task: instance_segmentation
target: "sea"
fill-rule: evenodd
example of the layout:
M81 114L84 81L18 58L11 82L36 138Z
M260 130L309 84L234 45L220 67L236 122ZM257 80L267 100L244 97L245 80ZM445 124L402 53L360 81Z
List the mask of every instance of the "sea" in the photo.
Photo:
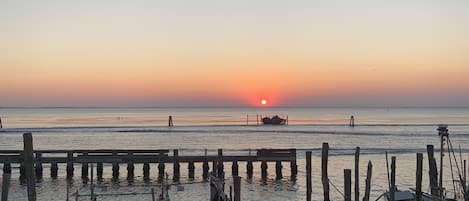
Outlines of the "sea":
M469 160L469 107L463 107L151 107L129 108L58 108L0 108L0 115L3 127L0 131L0 150L23 150L22 133L31 132L33 137L34 150L74 149L179 149L179 155L192 155L203 154L206 148L209 154L216 155L217 149L222 148L225 155L244 153L261 148L297 148L298 177L290 177L290 164L283 163L283 179L275 179L275 163L269 163L267 180L261 180L260 163L254 163L254 175L252 179L247 179L245 163L239 162L239 173L242 178L241 191L242 200L267 200L278 201L306 199L305 151L312 151L313 155L312 162L313 200L323 200L321 177L321 147L324 142L329 143L329 175L332 200L343 200L344 184L344 169L353 169L355 148L361 147L359 178L360 200L364 194L367 165L369 161L373 163L371 197L373 201L388 189L388 178L385 153L397 157L396 176L396 183L400 191L416 187L416 152L424 153L423 173L423 191L429 192L428 164L426 150L426 145L431 144L435 145L435 156L439 165L439 152L440 140L437 129L440 124L448 125L450 139L458 162L462 160ZM158 189L157 164L151 164L151 178L148 182L143 180L142 165L135 165L135 179L127 180L126 164L121 165L120 179L113 181L111 164L104 164L104 179L94 184L98 200L151 200L151 188ZM66 180L65 164L59 165L59 175L57 179L49 178L49 164L44 164L44 177L37 181L37 200L58 201L66 200L68 184L71 193L70 200L74 200L73 193L78 191L80 195L90 195L90 183L83 181L80 175L80 164L75 164L75 177L70 181ZM180 201L209 200L209 183L202 180L202 164L195 163L195 179L188 179L187 164L181 164L181 178L179 182L170 182L169 194L171 199ZM19 165L13 165L9 198L16 201L27 200L26 184L19 180ZM458 174L454 160L449 166L449 154L444 154L444 183L449 197L460 188L453 184L452 171L455 178ZM258 118L274 115L288 119L288 126L258 125ZM232 184L231 162L226 162L225 166L227 191ZM166 172L172 177L172 165L166 165ZM168 116L172 116L174 127L168 127ZM349 127L350 116L354 116L355 127ZM89 200L89 196L80 196L78 200ZM463 168L459 163L460 174Z

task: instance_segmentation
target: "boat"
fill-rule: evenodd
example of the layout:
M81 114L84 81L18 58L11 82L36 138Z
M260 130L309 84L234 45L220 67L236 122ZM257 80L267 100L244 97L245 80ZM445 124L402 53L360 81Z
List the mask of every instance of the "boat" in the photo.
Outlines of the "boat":
M271 117L263 117L262 120L263 124L266 125L285 125L287 121L286 119L281 118L277 115L274 116L270 118Z

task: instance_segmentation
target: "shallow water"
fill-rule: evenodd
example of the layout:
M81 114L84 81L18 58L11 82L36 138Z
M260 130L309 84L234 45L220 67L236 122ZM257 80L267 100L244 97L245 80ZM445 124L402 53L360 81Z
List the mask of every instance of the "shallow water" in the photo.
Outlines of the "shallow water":
M306 192L304 151L313 150L313 200L322 200L322 187L320 183L320 149L323 142L328 142L331 148L330 152L329 173L331 182L343 192L343 169L348 168L353 169L353 153L356 146L361 146L360 169L360 187L363 193L367 161L373 161L372 199L380 195L387 187L387 179L384 152L397 156L397 185L402 189L415 187L416 152L426 153L426 144L440 145L435 124L448 123L454 148L462 147L463 157L467 159L469 150L469 108L463 108L82 108L78 109L66 108L1 108L0 113L3 121L4 129L0 130L0 149L22 149L22 132L33 132L35 149L94 149L98 148L133 149L180 149L179 155L203 154L205 148L215 155L217 148L224 148L224 155L245 152L250 148L297 148L299 173L296 179L290 178L290 167L288 163L283 164L283 179L275 180L275 164L269 164L269 179L265 182L260 179L260 163L254 163L254 177L251 181L246 179L245 163L239 163L240 174L243 178L242 187L242 200L304 200ZM98 200L151 200L151 195L138 193L149 193L151 187L158 184L155 178L157 174L156 164L152 164L151 169L152 181L143 182L141 165L136 165L134 182L126 181L126 165L121 165L120 181L111 181L111 166L106 166L104 170L104 181L97 184L96 192L100 194L125 193L134 193L138 195L100 196ZM202 169L200 164L196 164L195 180L191 181L187 178L187 164L181 164L181 181L184 191L177 191L175 185L170 191L170 196L176 200L208 200L208 183L201 183ZM38 183L38 200L65 200L66 193L65 166L59 166L59 177L56 181L49 177L48 164L44 164L44 179ZM289 126L255 126L256 114L268 115L279 114L289 117ZM10 195L11 200L27 200L25 186L19 182L19 169L14 167ZM89 185L83 183L80 177L80 166L76 163L74 180L71 185L71 192L78 190L81 194L89 194ZM424 190L428 192L427 161L424 153ZM231 163L225 163L227 186L231 185ZM448 166L445 171L446 187L452 191L451 175ZM342 199L340 193L331 186L331 195L334 200ZM355 116L357 126L353 128L347 126L350 115ZM172 115L176 126L171 128L167 126L167 115ZM166 171L172 174L172 165L166 165ZM246 115L250 115L250 123L246 126ZM82 201L90 199L82 197Z

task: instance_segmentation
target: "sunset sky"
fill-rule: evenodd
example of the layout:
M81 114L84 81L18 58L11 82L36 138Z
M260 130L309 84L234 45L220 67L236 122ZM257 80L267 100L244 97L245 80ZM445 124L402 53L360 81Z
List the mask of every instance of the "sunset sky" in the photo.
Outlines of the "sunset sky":
M48 1L23 1L8 0L0 2L0 107L13 106L258 106L261 99L268 99L268 106L469 106L469 0L444 1L422 0L365 1L307 0L303 1L247 0L223 1L219 0L123 1L112 0Z

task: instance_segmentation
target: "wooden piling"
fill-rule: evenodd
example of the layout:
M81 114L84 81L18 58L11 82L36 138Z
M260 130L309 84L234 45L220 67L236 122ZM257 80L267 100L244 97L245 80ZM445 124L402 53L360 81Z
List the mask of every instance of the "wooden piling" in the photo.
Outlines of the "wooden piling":
M161 181L165 178L165 163L161 161L158 164L158 180Z
M466 175L467 177L466 173L467 169L466 171L466 160L464 160L463 165L463 169L464 173L463 174L463 178L464 182L463 182L466 187L467 190L467 179Z
M311 201L312 187L312 182L311 173L312 169L311 158L312 153L311 151L307 151L306 154L306 178L307 176L306 183L307 189L306 194L307 192L307 197L306 201Z
M143 163L143 169L142 167L143 172L143 176L144 180L148 180L150 177L150 165L147 161L146 163Z
M267 162L264 160L262 160L261 165L261 178L265 180L266 178L267 180L268 171L267 173L268 166Z
M218 149L217 164L218 164L217 167L218 171L217 169L218 177L220 178L224 178L224 172L223 155L223 151L222 149Z
M0 129L2 129L3 128L2 119L0 116Z
M120 167L118 162L113 162L112 165L112 175L113 179L118 179L119 177L119 173L120 175L119 171ZM118 153L117 152L113 152L112 155L115 157L117 157Z
M96 199L94 193L94 170L93 163L91 163L90 168L91 175L90 186L90 192L91 196L90 200L92 201L96 201Z
M282 166L281 161L276 161L276 179L282 179L283 175L282 174Z
M6 173L10 173L11 175L11 163L7 162L5 162L3 166L3 173L5 174Z
M238 167L238 162L237 160L233 160L232 165L232 176L239 176L239 170L238 172L239 165Z
M259 115L256 115L256 125L259 126Z
M8 201L9 187L10 185L11 173L8 173L4 172L3 175L2 188L1 201Z
M96 169L97 175L97 179L100 180L103 178L103 164L102 162L98 162L97 165Z
M351 201L351 169L344 169L344 200L347 201Z
M328 155L329 147L328 143L323 143L322 148L322 168L321 170L323 190L324 201L330 201L329 190L328 168Z
M417 153L417 159L416 176L416 181L415 200L417 201L421 201L422 197L422 173L423 165L422 167L423 159L423 154L421 153Z
M395 201L395 196L396 188L395 184L396 168L396 158L397 157L393 156L391 158L391 182L390 197L390 201Z
M154 188L151 188L152 201L156 201L155 197Z
M206 180L207 180L209 176L208 171L209 173L209 167L208 160L206 157L203 162L203 168L202 166L203 172L203 179Z
M88 177L89 166L87 162L83 162L82 165L81 170L82 174L81 172L81 178L85 179L89 178ZM83 155L84 158L87 158L88 157L88 153L86 152L84 152Z
M371 186L372 170L372 164L371 159L368 163L366 179L365 188L365 194L363 198L363 201L369 201L370 195Z
M23 134L24 146L24 162L26 177L27 186L28 194L28 201L36 201L35 174L33 168L33 143L32 134L30 133L25 133Z
M248 160L246 166L247 176L248 178L252 178L253 174L253 164L252 160Z
M133 152L128 152L127 155L128 155L129 161L127 163L127 179L131 179L134 178L134 170L135 168L133 160Z
M58 166L57 162L53 162L51 163L50 174L53 179L57 178L58 172Z
M73 177L74 173L73 152L69 151L68 153L67 151L67 167L66 165L67 178L69 179Z
M295 158L290 161L290 167L291 173L291 177L296 177L298 170L297 164L296 161L296 149L292 150L294 151L294 154Z
M355 173L354 190L355 200L358 201L359 199L359 161L360 151L360 147L356 147L355 154L355 166L354 175Z
M35 163L35 175L37 179L41 179L43 175L43 171L42 158L42 153L38 152L36 152Z
M194 161L189 161L188 164L188 173L189 179L194 179L195 170L195 166Z
M235 176L233 177L234 183L233 181L234 185L234 201L241 201L241 177L237 176Z
M173 164L173 178L174 180L178 180L180 176L180 170L179 157L178 159L179 154L178 149L174 149L173 152L174 161Z
M437 196L439 195L438 178L438 173L436 160L434 156L434 149L433 145L427 145L427 151L429 166L429 177L430 183L429 181L431 191L431 195Z
M349 126L352 127L356 126L355 125L354 117L353 114L350 118Z
M21 161L19 170L20 172L20 180L22 181L26 180L26 174L24 162L22 162ZM23 156L24 158L24 155Z
M168 119L168 124L171 128L173 125L173 121L172 116L169 116Z

